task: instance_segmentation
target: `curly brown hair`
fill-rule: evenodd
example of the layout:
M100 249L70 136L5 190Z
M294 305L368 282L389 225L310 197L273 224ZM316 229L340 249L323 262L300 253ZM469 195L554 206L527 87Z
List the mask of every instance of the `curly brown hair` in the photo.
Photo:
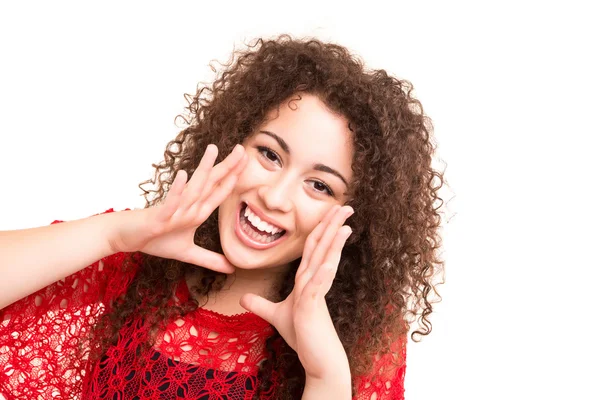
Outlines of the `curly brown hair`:
M361 61L342 46L313 39L299 40L283 35L271 40L259 40L236 52L211 85L200 85L194 95L185 95L189 103L185 115L180 115L186 126L166 147L163 161L157 165L154 178L141 183L147 207L153 206L165 198L177 171L183 169L191 177L207 145L214 142L220 150L218 162L265 121L267 113L292 96L308 93L318 96L331 110L347 117L354 142L352 195L348 203L356 212L348 222L353 232L344 248L336 277L326 299L338 335L348 355L353 376L369 373L373 355L386 353L393 342L408 334L410 324L418 319L418 329L410 334L413 341L431 332L432 304L440 300L435 279L443 274L443 263L438 257L441 240L438 231L441 219L439 210L443 203L437 193L444 183L443 173L433 170L432 159L435 150L430 119L424 115L421 103L412 96L412 84L389 75L383 70L367 70ZM142 254L143 263L128 291L111 312L102 317L95 332L99 335L96 358L114 342L120 329L133 313L143 316L156 327L176 315L182 315L200 305L196 299L181 307L166 305L178 282L199 266ZM266 342L270 356L259 368L260 391L270 390L273 370L278 376L277 398L297 398L301 395L305 377L297 356L276 331ZM220 252L216 210L196 232L195 243L212 250ZM193 290L202 298L223 286L225 275L203 268ZM280 286L279 294L282 300L292 291L298 259ZM283 348L288 357L278 357L276 349ZM144 190L143 184L154 184L156 189ZM141 298L151 292L154 296ZM158 307L159 313L150 313Z

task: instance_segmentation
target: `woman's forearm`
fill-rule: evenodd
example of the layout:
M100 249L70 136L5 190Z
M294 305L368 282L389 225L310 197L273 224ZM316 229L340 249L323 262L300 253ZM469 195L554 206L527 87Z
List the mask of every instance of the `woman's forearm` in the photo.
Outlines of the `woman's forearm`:
M102 258L113 254L110 244L109 239L124 216L122 212L113 212L94 216L82 219L35 228L0 232L0 309L1 309L30 294L86 267Z
M351 400L352 396L352 384L350 374L342 374L335 377L320 379L307 378L302 398L302 400L327 400L332 399L347 400Z

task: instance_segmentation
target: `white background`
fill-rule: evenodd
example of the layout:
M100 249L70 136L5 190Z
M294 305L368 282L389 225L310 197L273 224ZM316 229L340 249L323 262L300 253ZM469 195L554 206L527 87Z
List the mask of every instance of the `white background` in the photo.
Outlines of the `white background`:
M214 77L207 64L213 59L226 61L232 49L246 40L285 32L336 41L357 52L372 68L382 68L415 84L415 93L434 122L440 159L447 164L446 177L451 185L443 196L451 200L444 221L446 284L440 289L443 299L432 318L434 331L419 344L409 343L406 399L599 399L598 331L598 189L599 23L592 2L397 2L367 1L360 3L323 1L236 2L99 2L95 5L59 2L3 2L0 6L0 158L3 168L0 202L0 230L20 229L89 216L111 208L142 207L144 202L137 184L151 176L153 162L161 162L165 144L179 132L173 120L186 106L182 94L194 92L197 83Z

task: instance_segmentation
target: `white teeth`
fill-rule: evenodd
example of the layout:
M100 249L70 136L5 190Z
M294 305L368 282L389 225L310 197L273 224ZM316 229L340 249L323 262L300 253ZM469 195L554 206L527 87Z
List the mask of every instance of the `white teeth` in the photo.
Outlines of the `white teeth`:
M274 234L260 233L251 228L250 225L246 219L242 218L240 222L242 229L247 236L254 240L265 244L273 242L275 239ZM261 223L265 223L262 220ZM269 229L269 227L266 228Z
M276 227L265 221L262 221L257 215L252 212L247 205L244 212L244 215L255 227L264 232L272 234L276 234L282 231L282 229Z
M266 222L262 221L260 221L257 227L259 229L262 231L266 231L266 229L268 224Z

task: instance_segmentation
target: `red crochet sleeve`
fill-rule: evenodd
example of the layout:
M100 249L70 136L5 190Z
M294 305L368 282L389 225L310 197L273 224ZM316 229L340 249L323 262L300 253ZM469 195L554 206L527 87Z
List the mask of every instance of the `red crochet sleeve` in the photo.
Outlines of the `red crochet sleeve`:
M357 392L353 400L404 400L404 379L406 368L406 336L400 337L400 339L393 343L389 351L385 355L373 357L373 367L370 374L356 378L357 388Z
M77 392L89 350L86 351L83 340L93 325L115 298L125 291L135 272L133 267L126 272L121 270L126 253L117 253L97 261L91 265L26 297L0 310L0 399L29 399L72 398L77 397ZM79 362L67 362L76 358ZM114 212L112 208L103 213Z

